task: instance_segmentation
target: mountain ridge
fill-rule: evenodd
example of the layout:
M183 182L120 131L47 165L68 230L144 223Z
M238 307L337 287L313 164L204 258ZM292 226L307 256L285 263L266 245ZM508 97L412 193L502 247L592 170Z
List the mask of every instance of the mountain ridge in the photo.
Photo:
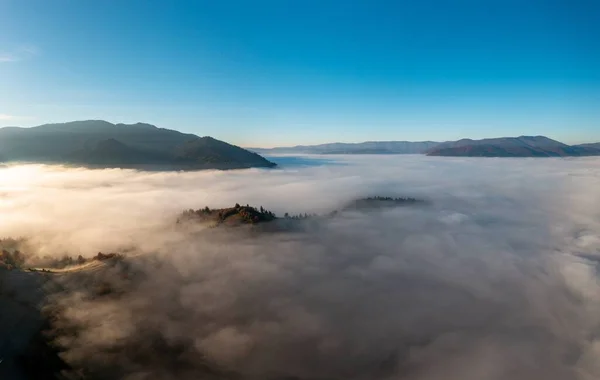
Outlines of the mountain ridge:
M442 143L426 152L428 156L452 156L475 157L554 157L587 156L600 155L600 150L593 148L578 146L571 146L544 136L526 136L483 139L478 140L464 139L452 142L448 142Z
M4 162L32 162L107 167L134 168L156 170L238 169L256 167L274 167L274 164L258 154L207 136L201 137L144 123L127 124L119 123L115 124L102 120L85 120L62 123L45 124L29 128L13 127L0 128L0 156ZM182 155L181 150L188 144L201 144L194 150Z
M414 154L423 153L427 150L439 144L439 142L429 141L420 141L416 142L406 141L367 141L358 143L341 143L339 142L314 145L298 145L290 147L260 148L247 148L258 153L298 153L321 154Z
M299 145L291 147L259 148L248 148L249 150L264 154L372 154L426 154L432 156L462 156L485 157L556 157L579 156L591 156L600 155L600 143L594 143L574 145L568 145L541 135L533 136L524 135L517 137L507 137L480 139L476 140L466 138L454 141L439 142L429 141L412 142L408 141L368 141L360 143L334 143L314 145Z

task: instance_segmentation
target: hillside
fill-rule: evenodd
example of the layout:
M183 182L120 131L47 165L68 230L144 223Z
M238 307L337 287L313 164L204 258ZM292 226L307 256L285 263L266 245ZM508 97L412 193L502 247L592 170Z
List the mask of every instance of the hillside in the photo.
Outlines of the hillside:
M176 148L175 153L175 159L180 165L201 166L206 166L220 169L237 168L241 168L257 166L263 166L268 167L274 165L262 157L258 154L210 137L202 137L185 142Z
M431 156L459 156L482 157L555 157L600 155L600 149L584 146L570 146L543 136L521 136L519 137L484 139L480 140L463 139L458 141L442 143L428 151L427 154Z
M114 124L99 120L89 120L55 124L48 124L30 128L9 127L0 129L0 157L6 162L17 161L48 163L58 163L107 167L126 167L169 170L218 169L232 169L256 167L272 167L276 165L257 154L209 137L201 137L142 123L132 124Z

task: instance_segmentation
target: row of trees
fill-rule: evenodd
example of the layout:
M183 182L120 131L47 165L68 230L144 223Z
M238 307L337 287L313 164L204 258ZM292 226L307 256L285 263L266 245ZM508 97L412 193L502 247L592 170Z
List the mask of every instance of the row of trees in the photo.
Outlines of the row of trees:
M294 214L290 215L289 213L285 213L283 218L290 219L298 220L302 219L315 218L319 216L319 215L315 213L307 214L309 213L304 213Z
M53 257L49 256L39 257L29 257L20 251L18 250L11 251L4 249L0 252L0 265L9 268L22 268L26 263L29 265L34 265L45 266L53 268L62 268L77 264L83 264L87 260L80 255L76 258L68 255L64 255L61 257Z
M408 197L389 197L375 196L373 197L369 197L361 199L364 201L386 201L399 202L397 203L404 202L417 202L418 200L414 198Z
M0 253L0 265L4 266L8 268L19 267L25 263L26 259L24 255L18 250L11 252L7 250L3 249Z

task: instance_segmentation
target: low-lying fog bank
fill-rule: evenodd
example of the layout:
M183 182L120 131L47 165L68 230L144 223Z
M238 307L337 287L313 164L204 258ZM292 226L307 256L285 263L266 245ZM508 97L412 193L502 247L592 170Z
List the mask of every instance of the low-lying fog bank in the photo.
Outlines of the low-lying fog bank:
M282 169L216 172L148 173L125 170L89 170L33 165L0 167L0 237L25 237L29 254L85 256L133 248L137 256L128 260L128 269L117 266L57 278L67 291L51 297L48 306L56 315L57 340L64 349L65 362L88 371L88 378L162 379L233 378L256 379L561 380L599 379L600 292L597 269L600 258L600 159L456 159L415 156L350 156L319 164L317 157L305 157ZM428 201L426 206L347 212L300 232L248 235L234 228L216 228L207 234L178 228L175 222L182 209L229 207L236 203L265 207L279 215L303 212L325 214L352 200L367 196L412 197ZM91 280L123 291L99 297L87 285Z

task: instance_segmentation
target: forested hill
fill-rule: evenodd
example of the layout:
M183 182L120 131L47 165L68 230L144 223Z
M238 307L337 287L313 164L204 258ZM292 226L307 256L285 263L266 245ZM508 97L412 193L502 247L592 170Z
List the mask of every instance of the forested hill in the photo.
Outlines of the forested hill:
M29 162L71 164L101 167L126 167L169 170L220 169L235 169L255 167L272 167L276 165L258 154L210 137L201 137L143 123L131 124L113 124L99 119L55 124L48 124L30 128L8 127L0 129L0 159L5 162L21 161Z

